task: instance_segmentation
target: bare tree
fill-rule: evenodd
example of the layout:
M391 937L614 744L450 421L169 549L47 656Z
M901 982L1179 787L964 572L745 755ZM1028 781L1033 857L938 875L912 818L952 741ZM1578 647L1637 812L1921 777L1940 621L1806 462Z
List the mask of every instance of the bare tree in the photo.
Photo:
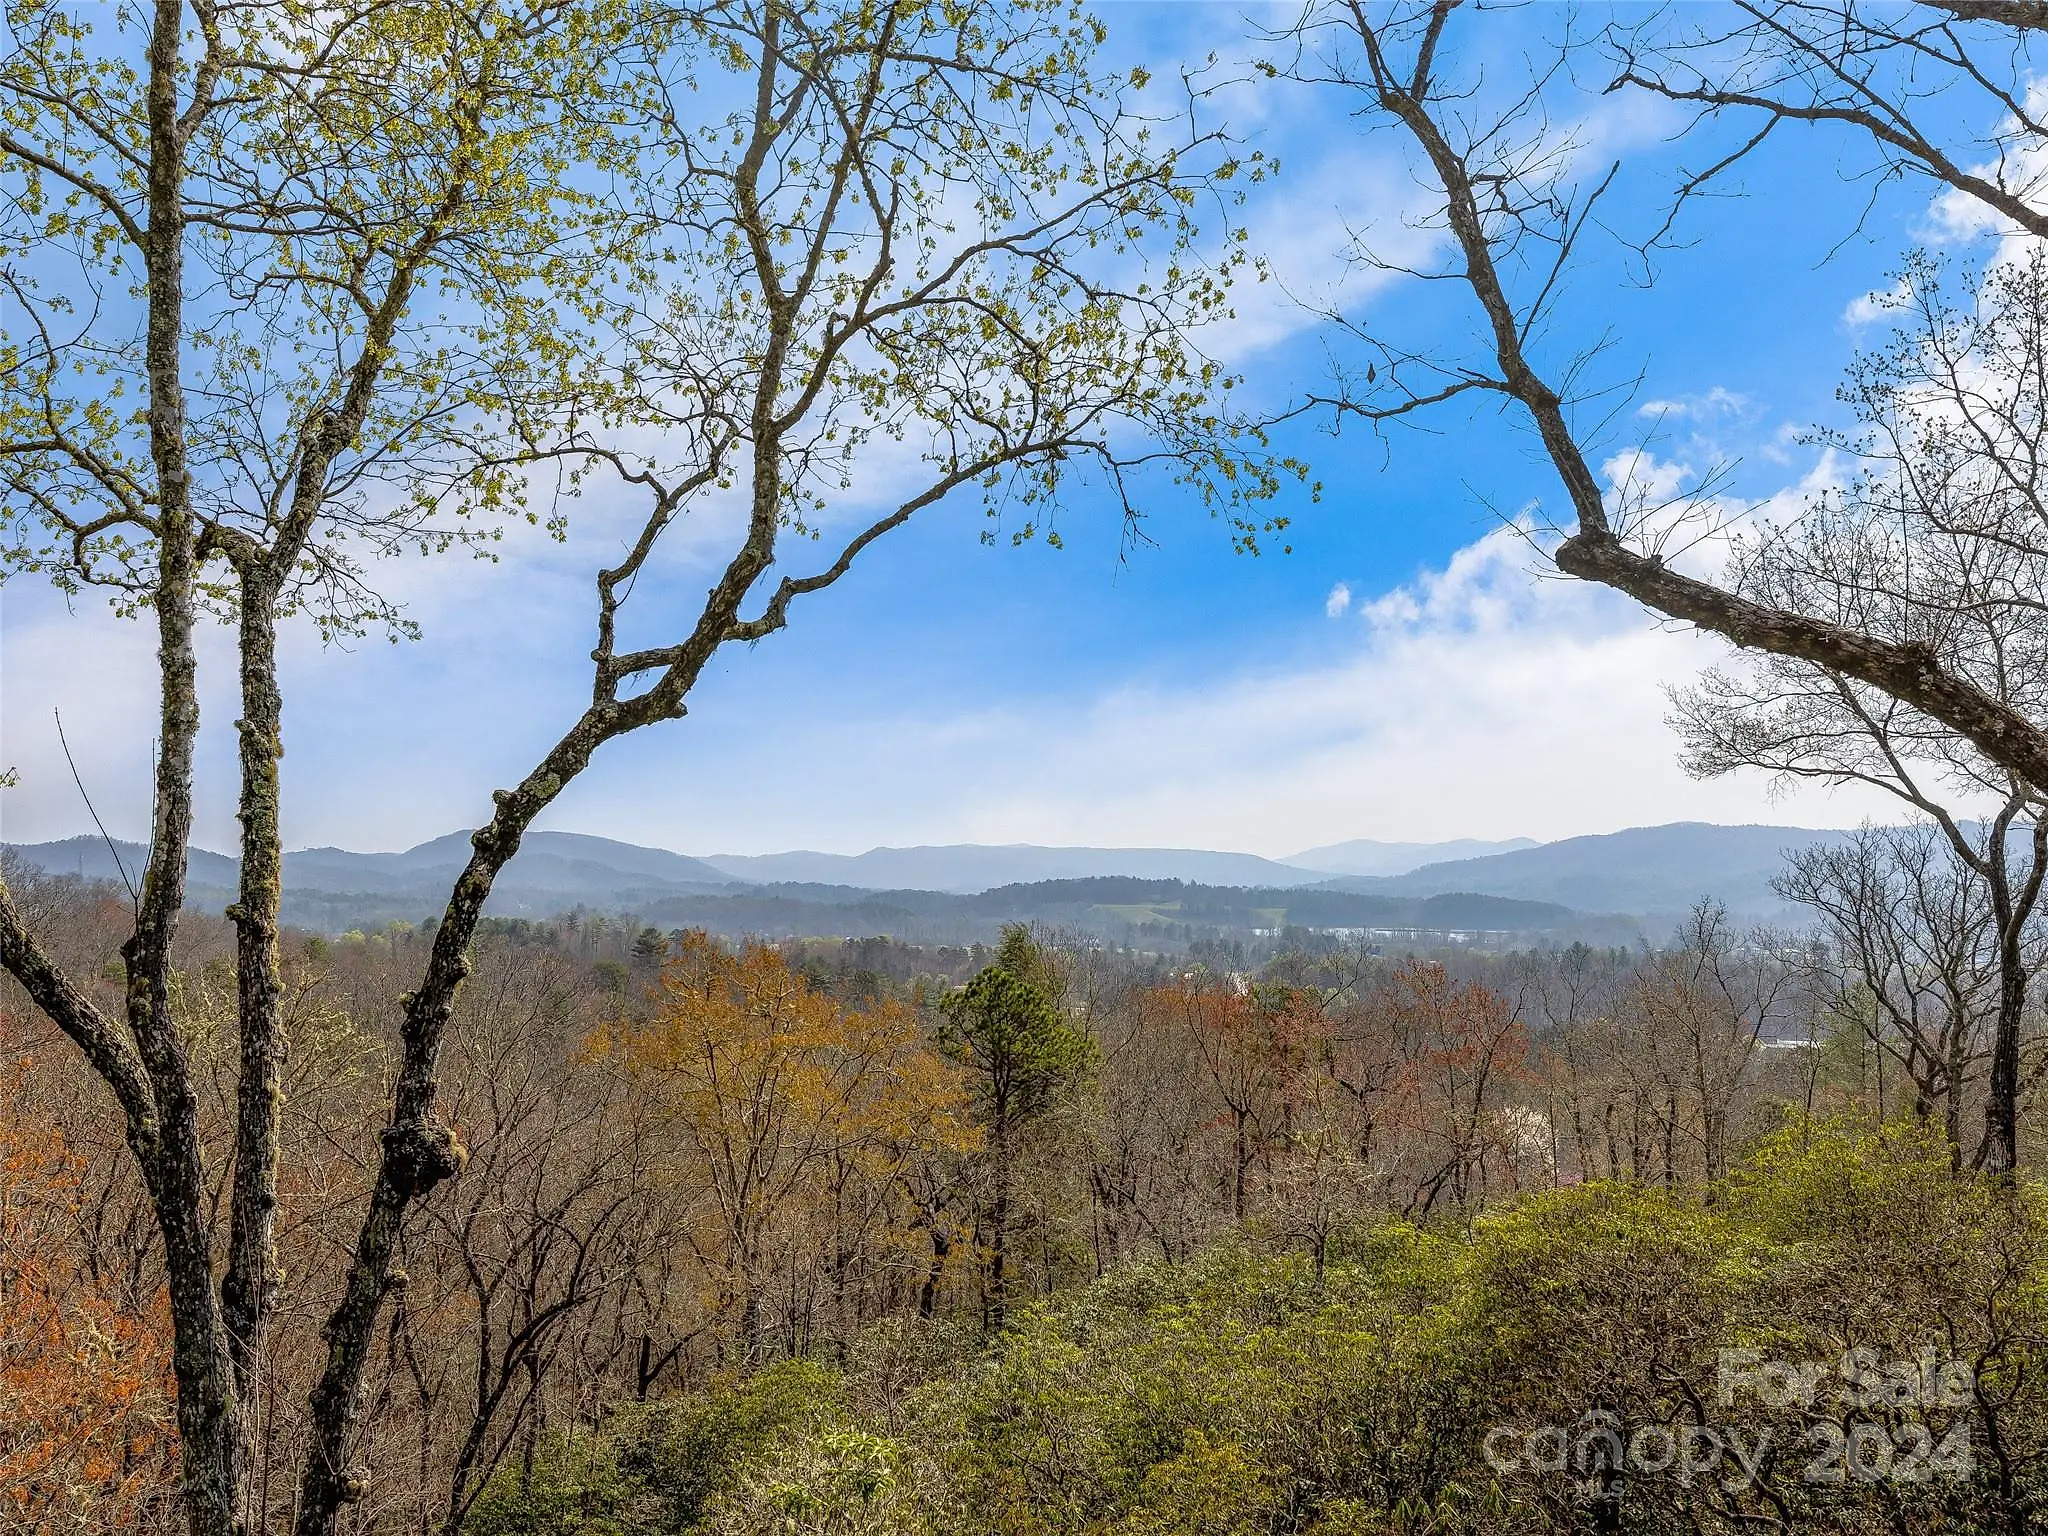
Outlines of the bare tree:
M633 1104L605 1063L577 1060L581 1047L562 964L547 956L489 967L487 995L468 998L450 1095L452 1113L470 1131L471 1173L453 1199L431 1205L413 1247L443 1250L434 1269L452 1280L448 1308L471 1335L466 1350L444 1332L423 1342L438 1367L468 1363L468 1379L421 1409L429 1420L463 1426L446 1479L440 1526L445 1536L459 1532L486 1480L525 1433L537 1432L545 1410L543 1382L604 1300L624 1288L659 1229L650 1230L654 1172L642 1107ZM417 1319L421 1300L408 1295L408 1311Z
M1091 1084L1093 1155L1089 1172L1098 1269L1134 1253L1153 1249L1168 1263L1183 1262L1209 1234L1214 1221L1206 1146L1212 1116L1207 1091L1205 1058L1188 1034L1195 1011L1182 987L1145 988L1117 1008L1098 1015L1095 1028L1102 1063Z
M1929 827L1865 829L1841 846L1821 845L1794 853L1777 889L1822 917L1830 941L1824 966L1836 1014L1855 1021L1877 1049L1897 1062L1913 1086L1916 1113L1939 1116L1957 1164L1964 1160L1962 1118L1990 1052L1999 1010L2001 949L1993 905L1975 867L1955 854L1942 834ZM1980 1147L1990 1147L1989 1121Z
M1716 1181L1727 1173L1737 1136L1733 1118L1744 1099L1765 1037L1777 1038L1797 995L1798 968L1780 959L1772 934L1737 935L1724 909L1705 900L1688 913L1670 950L1639 979L1635 999L1644 1023L1663 1053L1673 1100L1689 1112L1682 1121L1675 1113L1667 1124L1667 1134L1696 1140L1705 1178ZM1667 1152L1667 1169L1675 1161Z
M2028 84L2048 50L2048 9L2004 0L1930 0L1924 4L1874 6L1851 0L1739 0L1710 19L1669 15L1609 32L1615 86L1641 89L1697 109L1703 122L1723 117L1736 127L1736 142L1681 182L1679 207L1735 171L1770 139L1805 129L1846 131L1846 143L1869 152L1872 182L1906 181L1962 194L2000 220L2036 236L2048 235L2048 165L2039 154L2048 125Z
M1817 494L1798 523L1738 541L1729 578L1740 591L1925 648L1953 672L2035 719L2044 714L2043 678L2048 676L2048 527L2042 470L2048 439L2042 368L2048 361L2048 264L2035 252L1991 271L1966 302L1948 295L1940 267L1923 256L1910 260L1888 305L1900 319L1894 336L1859 359L1841 393L1855 412L1857 430L1820 434L1859 468L1842 487ZM1703 775L1757 767L1784 778L1877 786L1934 823L1955 861L1984 885L2000 971L1985 1138L2000 1167L2017 1159L2020 1038L2034 966L2023 941L2039 899L2047 841L2038 790L1908 704L1797 658L1766 655L1740 671L1717 669L1675 697L1688 768ZM1996 806L1988 829L1966 825L1957 803Z
M1575 44L1521 88L1480 90L1459 72L1451 41L1457 0L1373 10L1348 0L1311 9L1290 35L1298 47L1288 74L1352 93L1412 144L1441 198L1433 218L1449 236L1450 262L1439 272L1470 290L1484 326L1480 356L1463 358L1422 355L1335 316L1367 354L1367 366L1340 376L1338 390L1303 405L1382 426L1462 397L1492 396L1524 413L1564 489L1571 514L1547 549L1559 571L1626 592L1659 613L1721 635L1737 645L1804 663L1898 701L2037 793L2048 786L2048 734L2037 715L1960 668L1922 633L1892 634L1824 605L1805 606L1801 593L1689 575L1678 557L1717 514L1700 499L1662 500L1643 482L1605 486L1573 409L1588 355L1547 364L1547 327L1563 279L1619 166L1579 179L1576 143L1547 116L1553 82ZM1964 171L1909 122L1917 96L1938 66L2003 103L2022 104L2027 45L1957 57L1936 44L1962 16L1944 12L1929 29L1908 35L1863 22L1861 8L1786 5L1752 8L1744 40L1792 103L1791 87L1846 92L1865 104L1855 112L1817 111L1810 120L1846 123L1870 134L1891 154L2011 218L2026 213L2027 159L2015 150L2014 170L1989 179ZM1659 89L1659 79L1636 64L1649 45L1635 37L1618 83ZM1706 104L1771 111L1764 93L1734 92ZM1992 1163L2003 1172L2017 1151L2003 1135ZM1726 156L1685 184L1694 191L1732 159ZM1694 57L1726 60L1725 39ZM1818 21L1804 33L1787 27L1795 16ZM2022 110L2014 119L2023 141L2030 121Z
M1579 1179L1621 1176L1621 1164L1613 1126L1615 1103L1607 1089L1613 1066L1603 1047L1629 970L1627 952L1599 951L1577 942L1553 956L1532 958L1524 989L1535 1026L1552 1146L1552 1176L1561 1181L1569 1167ZM1562 1155L1567 1134L1571 1157Z

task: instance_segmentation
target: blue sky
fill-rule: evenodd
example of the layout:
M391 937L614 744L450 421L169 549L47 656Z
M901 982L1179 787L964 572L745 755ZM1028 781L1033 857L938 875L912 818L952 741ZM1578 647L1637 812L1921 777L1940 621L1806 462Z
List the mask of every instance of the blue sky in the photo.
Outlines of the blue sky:
M1113 520L1084 499L1060 513L1065 548L982 546L977 508L942 509L889 540L778 637L720 660L683 721L613 745L552 812L547 824L701 853L968 841L1206 846L1278 854L1346 838L1556 837L1676 819L1852 824L1881 805L1817 792L1777 801L1759 779L1695 784L1675 767L1661 690L1721 656L1715 642L1662 630L1622 599L1533 575L1531 554L1499 521L1556 494L1520 423L1492 411L1447 413L1384 441L1301 423L1283 445L1311 460L1326 493L1290 504L1292 553L1243 557L1199 510L1162 500L1152 509L1150 546L1125 550ZM1609 433L1615 450L1643 443L1677 466L1732 456L1745 495L1793 494L1818 463L1791 435L1833 414L1832 390L1861 333L1851 309L1935 223L1926 186L1888 185L1871 207L1860 144L1819 133L1789 137L1744 174L1746 194L1699 211L1649 287L1633 279L1617 241L1595 238L1553 325L1562 343L1610 333L1604 377L1643 382ZM501 563L413 562L385 573L425 631L419 643L328 649L295 634L286 654L288 844L399 848L480 819L490 789L518 778L587 692L587 570L608 550L601 507L590 507L566 548L513 539ZM149 634L18 580L0 598L0 759L23 780L0 801L6 839L30 842L89 829L51 720L59 708L82 776L113 832L134 837L147 827ZM1353 313L1435 347L1464 347L1472 328L1464 289L1345 276L1344 229L1370 228L1418 260L1432 250L1401 218L1419 192L1399 141L1360 129L1336 94L1280 84L1228 95L1236 130L1284 166L1245 212L1253 239L1290 289L1342 296ZM1682 121L1641 98L1561 92L1560 111L1582 121L1589 163L1627 163L1607 221L1624 233L1654 225L1679 163L1698 164L1702 148L1665 142ZM1273 286L1247 293L1240 327L1222 341L1261 399L1277 404L1322 381L1330 341ZM1239 5L1110 4L1111 49L1155 65L1249 51ZM228 648L210 644L199 841L222 848L233 841ZM1567 17L1559 6L1468 21L1460 44L1502 78ZM703 589L687 557L667 573L678 603Z

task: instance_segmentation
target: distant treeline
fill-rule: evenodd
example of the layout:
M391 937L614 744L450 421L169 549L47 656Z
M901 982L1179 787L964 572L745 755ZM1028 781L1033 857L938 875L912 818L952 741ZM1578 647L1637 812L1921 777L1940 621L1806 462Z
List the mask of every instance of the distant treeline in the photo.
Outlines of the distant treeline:
M1040 924L1149 947L1181 947L1195 941L1277 934L1285 929L1344 929L1472 935L1513 935L1523 942L1545 935L1581 938L1591 921L1558 904L1463 893L1421 897L1359 894L1340 890L1214 887L1167 879L1098 877L1017 884L971 895L918 891L865 892L841 887L784 884L733 894L668 898L649 905L640 915L663 928L699 928L729 936L850 936L883 932L923 944L991 942L1008 923ZM1625 942L1628 933L1600 935Z
M1217 887L1170 879L1110 875L1013 884L975 894L792 883L684 892L669 882L622 888L583 905L563 899L561 891L504 880L487 908L495 917L548 920L569 909L669 931L699 928L726 937L860 937L884 933L922 946L994 943L1007 924L1038 924L1147 949L1179 951L1194 943L1280 937L1286 930L1359 930L1499 943L1562 942L1629 943L1639 936L1627 918L1592 918L1561 904L1470 893L1402 896L1324 888ZM425 879L378 891L286 890L281 915L291 927L331 934L429 922L438 915L446 889ZM199 877L188 888L188 906L217 914L234 899L230 887ZM119 890L119 884L52 868L53 875Z

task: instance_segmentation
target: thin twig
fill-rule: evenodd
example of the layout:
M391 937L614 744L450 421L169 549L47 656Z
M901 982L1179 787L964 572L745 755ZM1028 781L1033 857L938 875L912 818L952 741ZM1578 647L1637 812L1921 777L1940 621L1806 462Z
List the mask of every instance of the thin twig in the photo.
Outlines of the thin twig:
M114 842L106 830L86 790L65 736L60 711L53 710L61 746L80 794L114 861L123 883L131 896L131 904L139 908L139 894L128 874Z

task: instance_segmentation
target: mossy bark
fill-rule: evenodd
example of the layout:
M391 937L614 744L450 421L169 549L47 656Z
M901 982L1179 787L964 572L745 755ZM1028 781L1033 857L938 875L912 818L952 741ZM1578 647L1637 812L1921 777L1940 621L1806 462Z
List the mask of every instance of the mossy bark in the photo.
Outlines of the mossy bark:
M198 554L186 451L186 408L182 385L184 212L182 200L186 130L178 109L184 10L177 0L158 0L151 30L146 91L149 155L146 177L147 228L143 248L147 287L145 361L150 393L146 422L156 482L158 568L152 596L158 631L161 708L151 845L132 935L125 945L127 1023L149 1083L154 1114L140 1124L130 1112L129 1133L164 1241L164 1262L173 1332L181 1470L188 1527L194 1536L238 1536L244 1529L244 1459L233 1376L214 1286L213 1253L197 1104L185 1048L171 1015L170 972L192 823L193 752L199 724L194 640Z
M240 864L237 900L228 912L236 927L239 1062L227 1268L221 1286L224 1317L237 1387L245 1402L256 1402L263 1368L263 1333L278 1290L275 1238L284 1041L279 937L283 843L280 820L281 701L276 658L277 592L272 582L257 576L243 581L240 618L242 717L237 724L240 741Z

